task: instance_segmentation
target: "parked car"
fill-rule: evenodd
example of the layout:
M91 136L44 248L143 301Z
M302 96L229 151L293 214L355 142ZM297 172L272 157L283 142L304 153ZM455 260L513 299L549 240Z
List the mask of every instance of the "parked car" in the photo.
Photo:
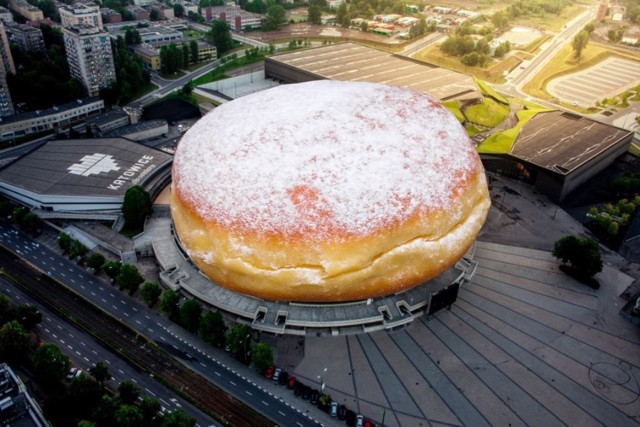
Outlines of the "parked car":
M333 401L332 401L330 405L330 413L331 417L337 417L338 415L338 406L337 402Z
M344 405L340 405L338 409L338 419L341 420L346 420L347 416L347 407L343 404Z
M287 383L287 388L290 389L294 389L294 388L296 384L296 377L294 376L290 376Z
M311 392L310 399L310 403L314 405L317 405L319 396L320 394L318 390L314 389Z
M303 400L309 400L311 393L311 388L308 386L304 386L303 392L302 395Z
M274 366L269 366L265 369L264 374L265 378L268 379L272 379L274 372Z
M356 427L364 427L364 419L363 415L360 415L360 414L356 416Z
M297 381L296 380L294 387L294 396L299 397L303 395L304 389L305 386L301 383Z
M277 382L279 379L281 372L281 368L276 368L273 374L273 376L272 378L274 382Z
M278 384L283 386L287 384L289 378L289 374L285 371L282 371L280 375L278 380Z
M69 381L74 380L72 379L80 375L82 372L79 368L75 367L72 367L66 376L66 380Z

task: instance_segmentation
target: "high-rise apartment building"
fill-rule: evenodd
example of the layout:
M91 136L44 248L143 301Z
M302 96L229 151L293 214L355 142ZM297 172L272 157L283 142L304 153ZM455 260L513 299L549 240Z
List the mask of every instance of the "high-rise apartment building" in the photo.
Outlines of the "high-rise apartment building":
M81 81L87 89L90 96L98 96L100 88L109 87L116 80L115 68L110 41L108 33L97 28L79 25L71 28L63 28L65 47L71 76Z
M100 29L103 29L102 19L99 6L95 5L89 5L80 3L76 3L72 5L65 5L58 8L62 27L69 28L79 25L84 25L90 27L96 27Z
M37 51L46 53L46 49L42 32L39 28L35 28L29 25L16 23L10 22L12 23L5 23L5 29L10 43L15 45L24 53L32 51L33 52Z
M9 46L9 42L6 34L4 25L0 23L0 116L8 116L13 114L14 112L13 106L7 82L7 73L15 74L16 70L11 54Z

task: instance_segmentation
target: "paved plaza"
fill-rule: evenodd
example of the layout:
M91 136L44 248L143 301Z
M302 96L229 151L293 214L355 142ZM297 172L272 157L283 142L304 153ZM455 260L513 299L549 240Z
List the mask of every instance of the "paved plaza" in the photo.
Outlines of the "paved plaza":
M547 91L561 102L575 103L585 108L594 105L596 101L601 100L607 97L612 97L639 83L640 79L640 68L637 62L616 57L612 57L584 71L557 78L550 81L547 87Z

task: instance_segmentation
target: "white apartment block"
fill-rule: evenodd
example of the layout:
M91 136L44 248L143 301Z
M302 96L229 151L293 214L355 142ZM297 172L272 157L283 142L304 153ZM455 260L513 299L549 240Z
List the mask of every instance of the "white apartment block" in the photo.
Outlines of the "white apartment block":
M96 27L100 29L103 29L102 19L99 6L95 5L89 5L78 3L71 5L65 5L58 8L62 27L65 28L70 28L79 25L84 25L90 27Z
M100 88L110 86L116 79L115 69L109 34L95 27L75 26L76 27L63 29L65 48L71 76L81 81L87 89L90 96L98 96Z
M13 104L12 102L7 83L7 73L15 74L16 71L9 47L9 43L4 26L0 23L0 116L11 116L14 112Z

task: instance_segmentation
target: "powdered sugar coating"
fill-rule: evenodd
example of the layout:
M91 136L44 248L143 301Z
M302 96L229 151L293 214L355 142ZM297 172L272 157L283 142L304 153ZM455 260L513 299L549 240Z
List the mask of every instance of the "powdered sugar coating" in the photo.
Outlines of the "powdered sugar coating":
M238 233L292 240L303 238L307 241L339 241L360 235L365 236L379 229L392 227L419 213L441 209L455 203L456 188L475 175L479 167L479 158L461 125L440 103L426 95L401 88L377 84L330 81L317 81L300 84L281 86L241 98L217 108L197 122L183 137L174 157L174 188L178 196L203 219Z

